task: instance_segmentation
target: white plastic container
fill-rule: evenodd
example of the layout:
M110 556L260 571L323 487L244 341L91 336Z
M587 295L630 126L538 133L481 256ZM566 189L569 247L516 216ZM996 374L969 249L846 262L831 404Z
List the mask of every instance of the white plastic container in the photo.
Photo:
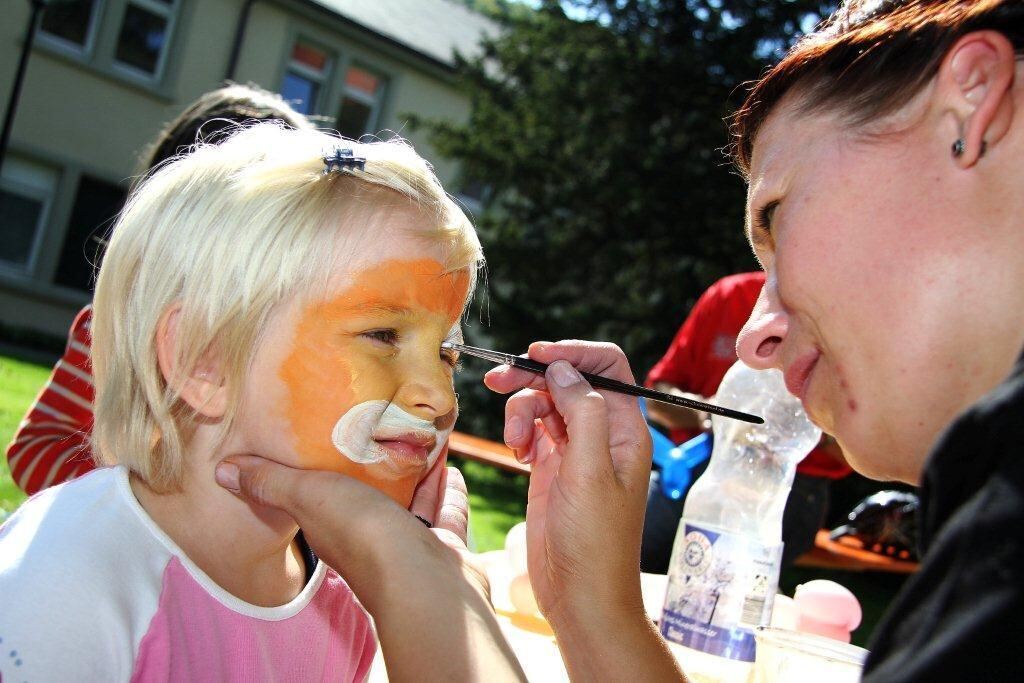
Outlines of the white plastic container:
M756 630L757 655L750 683L856 683L861 680L862 668L868 653L865 649L829 638L806 633L775 628L760 628Z

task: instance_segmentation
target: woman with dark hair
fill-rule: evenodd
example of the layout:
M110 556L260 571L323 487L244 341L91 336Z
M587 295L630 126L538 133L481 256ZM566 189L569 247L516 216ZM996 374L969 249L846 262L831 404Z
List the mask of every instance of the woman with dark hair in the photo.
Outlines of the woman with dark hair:
M748 180L747 232L768 279L737 346L741 359L757 368L779 368L813 420L837 439L852 466L870 476L922 485L921 541L923 561L874 633L864 673L866 681L1017 680L1020 676L1014 652L1024 645L1024 462L1018 453L1024 438L1024 204L1024 4L1017 0L848 1L819 31L801 41L757 82L734 120L735 158ZM539 605L554 629L571 677L606 680L672 680L681 676L664 643L644 616L640 598L638 552L650 455L647 431L634 401L592 390L576 369L629 381L633 378L623 353L606 345L566 342L531 346L530 357L552 364L545 378L501 367L485 380L497 392L516 392L506 407L506 440L533 469L528 512L529 569ZM275 477L254 464L242 472L241 487L269 501L287 500Z

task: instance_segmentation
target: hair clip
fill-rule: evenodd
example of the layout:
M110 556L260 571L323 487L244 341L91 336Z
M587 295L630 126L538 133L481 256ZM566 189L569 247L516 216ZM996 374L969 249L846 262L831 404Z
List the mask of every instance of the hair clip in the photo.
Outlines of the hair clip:
M348 148L336 148L332 155L322 157L326 167L323 172L325 176L333 171L341 172L354 169L365 170L366 158L355 156L352 149Z

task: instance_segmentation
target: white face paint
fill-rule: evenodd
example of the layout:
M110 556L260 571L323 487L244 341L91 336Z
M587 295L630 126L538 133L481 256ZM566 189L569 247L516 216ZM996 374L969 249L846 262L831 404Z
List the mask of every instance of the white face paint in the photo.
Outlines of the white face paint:
M378 441L407 440L420 444L434 443L428 452L426 467L430 468L436 461L454 427L455 419L447 429L438 430L432 422L415 417L394 404L384 400L372 400L355 405L338 420L332 431L332 441L337 450L355 463L366 465L384 462L393 456Z

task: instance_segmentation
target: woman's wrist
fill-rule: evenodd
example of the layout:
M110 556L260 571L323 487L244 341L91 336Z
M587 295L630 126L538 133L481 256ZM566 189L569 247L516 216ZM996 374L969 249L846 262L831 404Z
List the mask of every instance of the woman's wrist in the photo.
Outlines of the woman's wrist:
M641 602L640 606L632 605L603 605L599 603L564 609L548 618L571 680L610 680L683 681L682 673ZM622 658L624 651L634 656ZM615 643L614 647L608 646L611 641Z
M587 595L573 599L568 596L546 611L544 616L551 626L559 640L566 639L574 641L597 641L608 636L607 624L637 624L649 621L643 605L638 589L636 598Z

